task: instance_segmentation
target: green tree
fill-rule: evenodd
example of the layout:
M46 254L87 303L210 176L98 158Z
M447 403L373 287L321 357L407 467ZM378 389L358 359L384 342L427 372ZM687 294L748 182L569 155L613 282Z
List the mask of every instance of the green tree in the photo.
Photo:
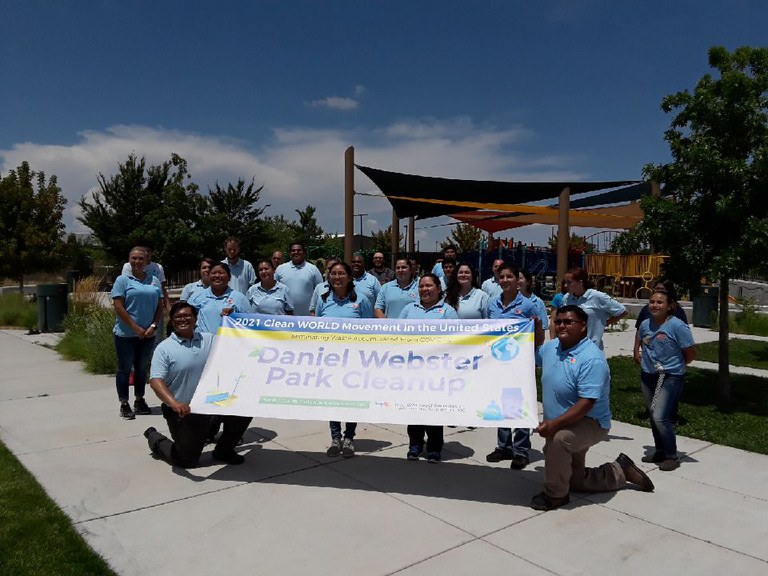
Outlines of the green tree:
M287 220L283 214L273 216L268 216L263 219L265 239L263 246L264 256L270 256L276 250L283 251L287 257L287 252L292 241L298 237L298 225L293 221Z
M207 254L217 255L222 252L225 239L230 236L236 236L240 241L242 253L250 257L259 248L263 249L263 246L268 239L267 230L262 214L269 205L257 207L264 186L256 188L253 179L247 187L244 179L239 179L235 185L229 183L224 189L216 182L215 187L209 191L205 229L205 246Z
M481 229L466 223L462 223L455 226L451 232L451 236L441 243L442 250L449 244L453 244L457 246L459 253L465 252L469 252L478 250L478 245L483 235Z
M324 236L324 232L318 223L315 215L316 209L313 205L307 205L304 210L295 210L299 217L296 241L302 242L307 249L311 246L318 246L323 244Z
M44 172L34 172L25 160L16 170L11 170L7 176L0 179L0 276L16 280L22 290L25 275L54 267L58 269L63 246L64 225L62 219L66 199L62 195L55 176L51 176L47 181Z
M768 250L768 129L768 49L743 47L730 52L720 46L709 49L709 65L716 71L716 77L706 73L698 82L693 92L686 90L666 96L662 101L662 111L676 113L664 137L670 148L672 162L658 165L650 164L644 168L644 176L663 185L663 197L643 199L644 217L638 227L656 250L672 256L667 271L671 279L695 292L701 275L720 282L719 349L719 397L724 404L730 401L731 393L728 365L728 282L753 267L757 255L763 258Z
M392 228L390 224L386 229L374 231L371 235L371 249L375 252L381 252L385 254L390 254L392 249L391 240L392 242ZM403 234L398 234L398 242L397 240L398 249L404 252L406 251Z
M576 251L581 251L587 253L591 253L595 252L595 245L587 241L585 236L582 236L572 232L569 241L569 250ZM557 248L558 239L556 235L551 235L548 240L548 245L552 250L556 250Z
M126 162L118 164L118 174L107 177L100 173L98 180L99 189L90 198L82 197L78 204L83 214L78 219L91 229L109 257L116 263L124 262L131 247L144 240L152 241L155 249L154 259L161 262L169 272L193 267L203 252L204 216L206 212L206 200L198 193L198 186L191 181L186 161L174 153L169 161L147 168L145 158L139 159L131 153Z

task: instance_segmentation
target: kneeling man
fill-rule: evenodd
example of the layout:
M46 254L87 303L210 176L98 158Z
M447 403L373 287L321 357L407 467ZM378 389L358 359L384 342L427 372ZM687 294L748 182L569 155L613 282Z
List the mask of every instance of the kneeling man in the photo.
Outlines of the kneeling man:
M539 345L536 354L537 365L541 366L542 399L544 418L536 431L545 439L545 490L532 498L531 507L537 510L551 510L569 503L569 491L602 492L620 490L631 484L643 491L651 492L655 488L649 477L625 454L620 454L616 460L596 468L585 468L585 460L588 449L606 438L610 428L611 415L609 404L610 378L609 368L603 353L587 336L587 314L579 306L569 305L557 309L554 324L557 338Z
M214 335L195 331L197 309L183 300L173 305L170 312L173 333L156 348L152 359L150 373L150 385L162 403L161 407L173 440L169 439L151 426L144 433L151 451L171 464L184 468L191 468L197 465L207 438L210 416L191 413L189 403L192 399L211 349ZM245 458L235 451L235 447L252 420L250 417L230 416L220 416L224 428L212 454L213 459L230 464L242 464Z

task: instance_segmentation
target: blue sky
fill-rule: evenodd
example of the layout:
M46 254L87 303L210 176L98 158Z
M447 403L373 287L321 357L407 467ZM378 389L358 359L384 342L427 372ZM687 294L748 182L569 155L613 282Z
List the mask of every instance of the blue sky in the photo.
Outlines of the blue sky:
M320 224L329 232L342 231L343 151L354 145L358 163L388 170L454 178L525 181L638 179L644 164L669 159L663 135L670 119L658 106L665 94L692 87L708 69L706 52L709 46L764 46L768 37L768 8L764 1L548 1L465 2L449 1L238 1L0 1L4 24L0 40L0 167L3 173L27 159L34 169L57 175L69 203L65 220L70 230L81 232L75 201L95 187L98 173L112 174L131 151L157 164L175 152L187 158L191 175L202 188L243 178L266 186L262 198L270 213L294 217L293 209L317 205ZM356 211L365 214L364 232L386 227L392 219L385 200L359 196ZM450 232L441 219L417 223L417 238L425 250ZM509 232L518 240L544 242L551 228L537 225ZM355 189L373 193L374 186L358 171Z

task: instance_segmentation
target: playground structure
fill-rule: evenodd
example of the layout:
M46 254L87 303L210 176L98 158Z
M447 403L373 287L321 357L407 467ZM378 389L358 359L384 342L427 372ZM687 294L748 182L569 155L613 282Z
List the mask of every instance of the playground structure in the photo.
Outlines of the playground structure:
M646 255L637 254L625 255L605 253L601 254L585 254L585 269L597 288L618 297L645 299L650 296L654 280L662 275L664 263L668 260L668 256L650 254Z

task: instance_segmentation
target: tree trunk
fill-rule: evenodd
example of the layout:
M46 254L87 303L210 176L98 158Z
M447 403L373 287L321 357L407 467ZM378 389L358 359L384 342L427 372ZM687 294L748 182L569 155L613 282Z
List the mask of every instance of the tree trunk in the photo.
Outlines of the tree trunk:
M729 368L729 278L724 276L720 281L719 304L719 339L718 362L718 394L720 403L726 407L731 402L731 388Z

